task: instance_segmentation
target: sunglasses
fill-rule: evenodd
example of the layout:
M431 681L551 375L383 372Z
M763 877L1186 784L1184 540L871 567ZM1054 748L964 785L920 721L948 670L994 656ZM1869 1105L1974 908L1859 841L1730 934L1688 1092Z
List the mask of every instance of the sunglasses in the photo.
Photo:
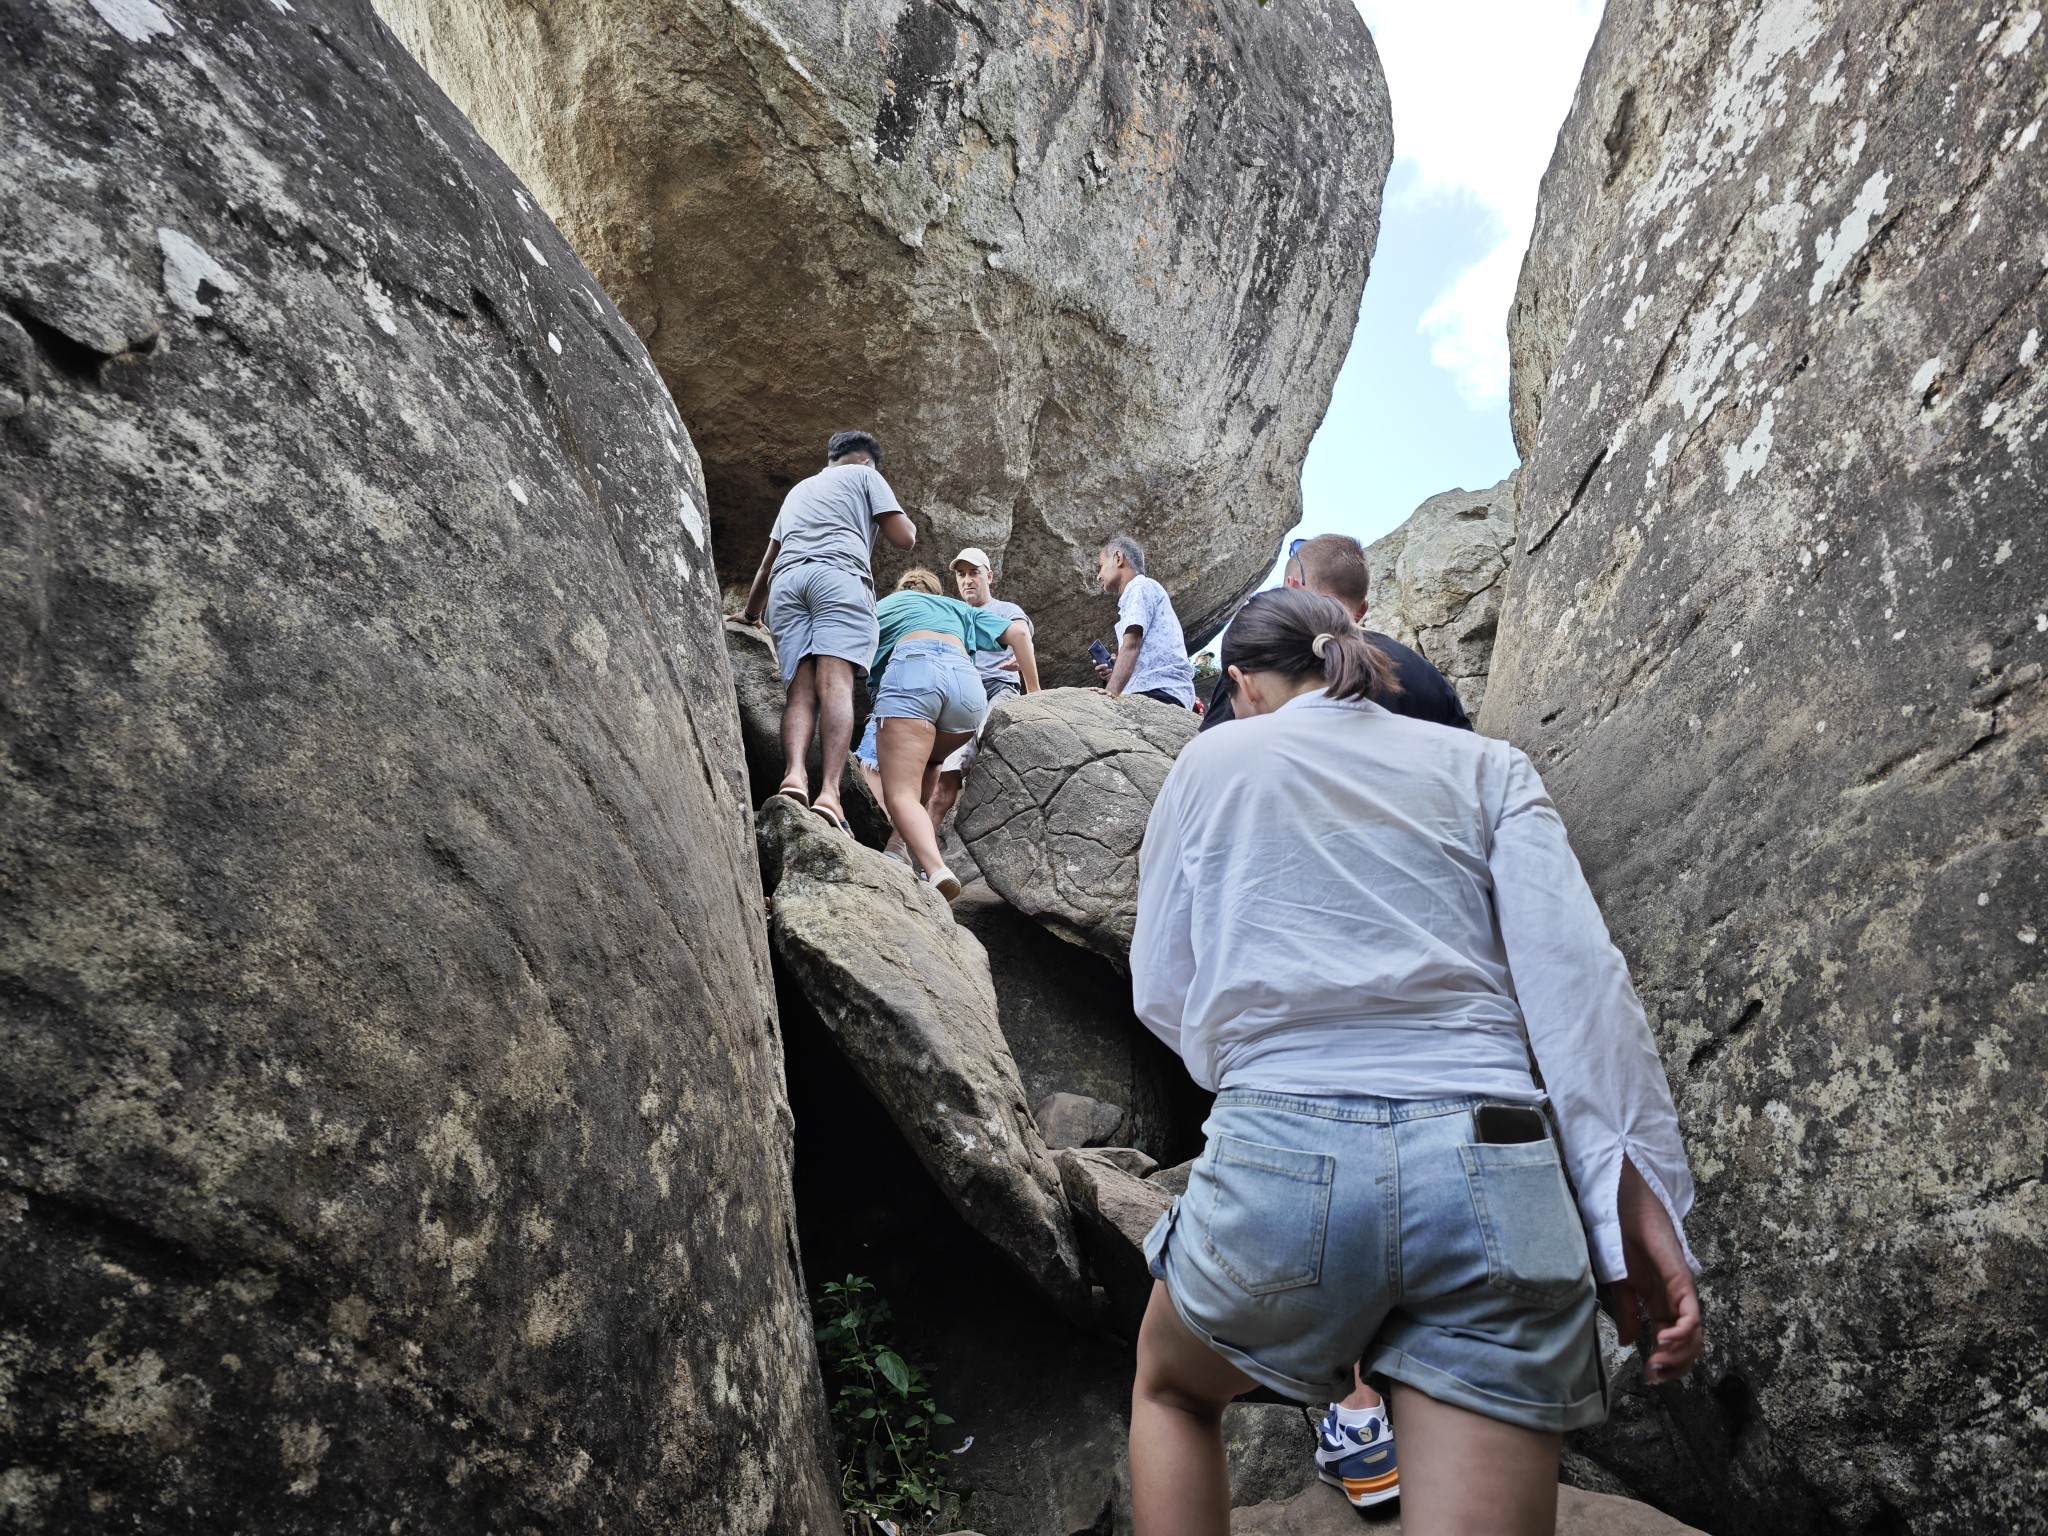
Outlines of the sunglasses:
M1292 539L1287 546L1287 557L1291 559L1297 556L1302 547L1309 539L1305 536Z

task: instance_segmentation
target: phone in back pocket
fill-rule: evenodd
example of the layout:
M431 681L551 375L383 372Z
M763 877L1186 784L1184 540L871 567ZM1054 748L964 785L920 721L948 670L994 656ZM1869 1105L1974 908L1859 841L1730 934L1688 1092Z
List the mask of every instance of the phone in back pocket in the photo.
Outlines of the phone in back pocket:
M1474 1110L1476 1139L1483 1144L1517 1144L1543 1141L1547 1136L1547 1127L1541 1111L1529 1106L1502 1104L1481 1104Z

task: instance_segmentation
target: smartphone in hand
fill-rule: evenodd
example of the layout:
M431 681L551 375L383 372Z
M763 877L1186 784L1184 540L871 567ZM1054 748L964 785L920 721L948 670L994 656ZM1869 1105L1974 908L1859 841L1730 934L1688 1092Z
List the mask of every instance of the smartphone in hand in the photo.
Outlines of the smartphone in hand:
M1098 640L1091 643L1089 650L1090 658L1097 667L1109 667L1112 663L1112 654L1106 646Z

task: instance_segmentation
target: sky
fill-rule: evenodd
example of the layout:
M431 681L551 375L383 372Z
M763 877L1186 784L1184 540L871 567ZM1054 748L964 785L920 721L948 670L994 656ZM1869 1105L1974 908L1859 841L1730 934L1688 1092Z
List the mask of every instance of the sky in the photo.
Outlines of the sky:
M1600 17L1600 0L1460 0L1452 5L1413 0L1355 0L1378 45L1392 100L1396 156L1387 185L1378 242L1352 345L1303 471L1304 518L1297 533L1345 532L1368 543L1397 526L1427 497L1446 490L1486 488L1511 472L1518 462L1508 426L1506 318L1532 224L1537 192Z

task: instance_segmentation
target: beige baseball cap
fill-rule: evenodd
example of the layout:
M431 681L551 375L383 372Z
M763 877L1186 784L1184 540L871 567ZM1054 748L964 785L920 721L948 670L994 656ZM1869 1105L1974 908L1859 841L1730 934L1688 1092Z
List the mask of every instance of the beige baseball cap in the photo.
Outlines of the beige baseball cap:
M960 551L954 558L950 565L955 566L962 563L967 563L992 573L993 564L988 554L978 547L969 546Z

